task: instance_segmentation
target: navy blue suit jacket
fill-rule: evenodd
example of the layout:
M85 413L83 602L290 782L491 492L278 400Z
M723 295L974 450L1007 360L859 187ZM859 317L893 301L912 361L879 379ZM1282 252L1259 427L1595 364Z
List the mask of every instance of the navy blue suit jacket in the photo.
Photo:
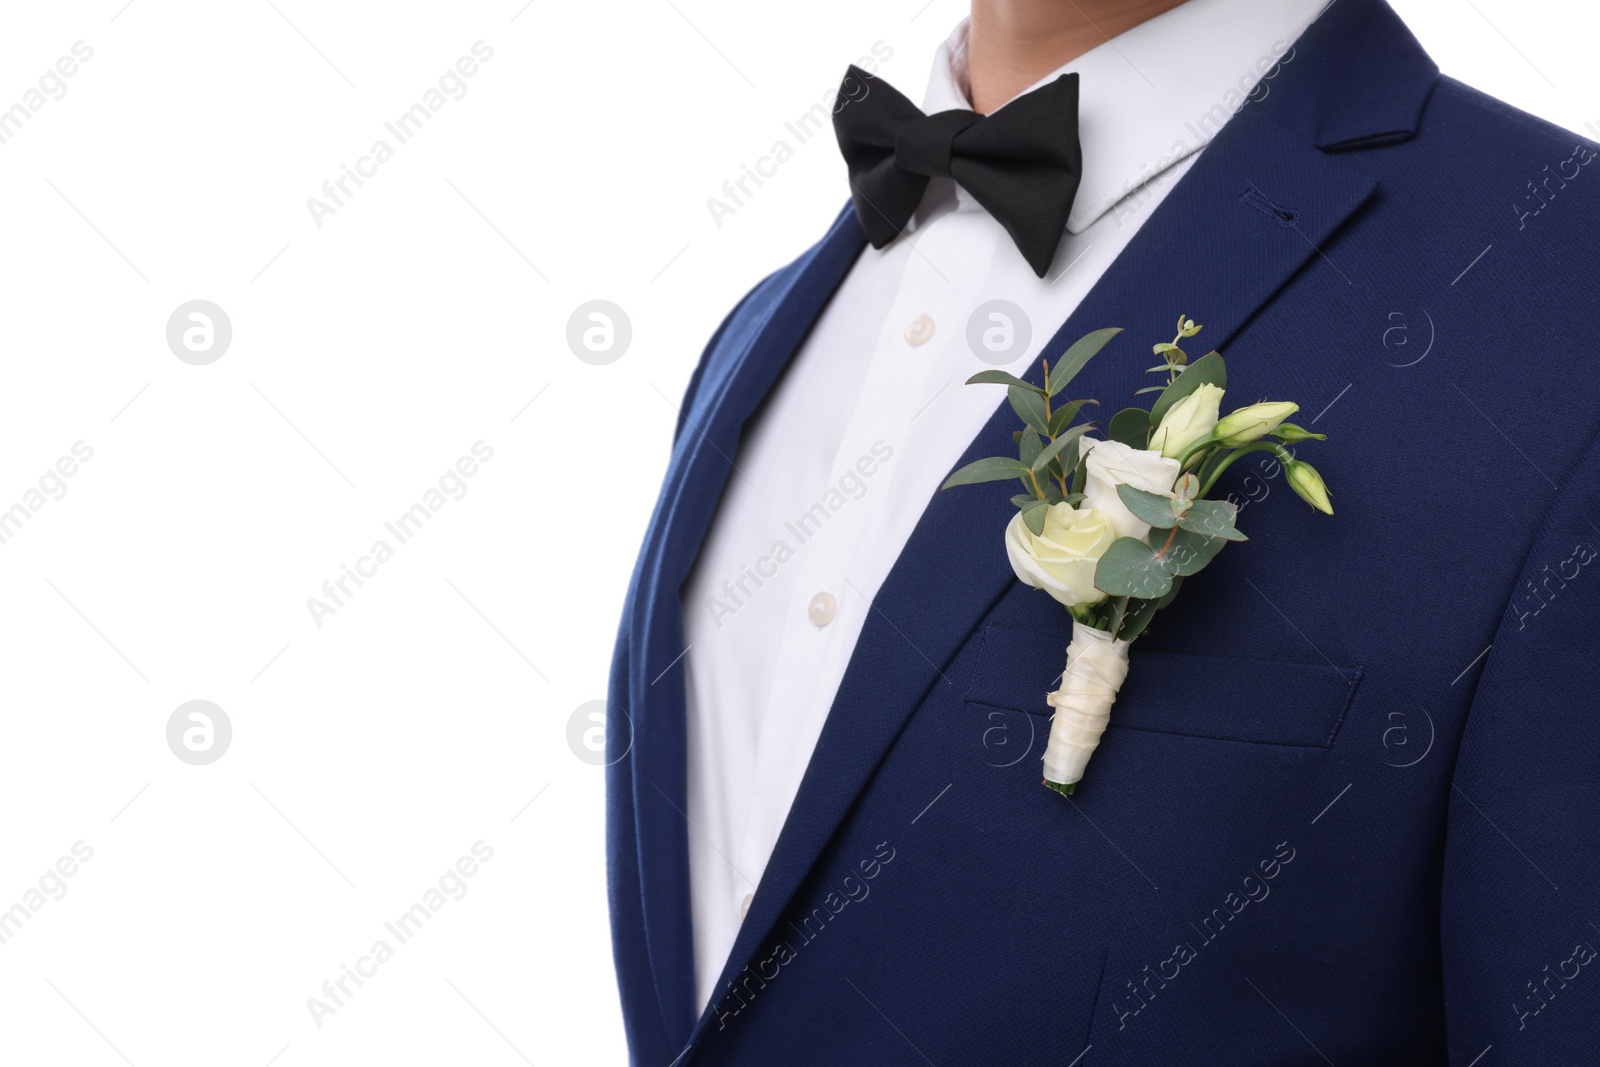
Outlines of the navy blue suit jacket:
M1131 671L1085 785L1070 800L1040 787L1038 764L1071 620L1058 603L1015 580L1001 546L1013 488L1004 482L935 495L877 598L710 1009L695 1004L690 926L680 591L712 519L742 432L865 243L848 209L815 247L759 284L717 330L689 386L668 471L624 608L609 691L608 850L614 950L631 1053L637 1065L790 1064L1571 1064L1600 1062L1600 656L1600 374L1597 370L1600 167L1589 144L1444 77L1382 0L1338 0L1301 40L1264 95L1230 120L1044 350L1051 358L1092 328L1127 327L1072 388L1117 409L1144 383L1145 345L1185 311L1226 354L1238 401L1293 398L1329 441L1310 454L1332 488L1337 515L1319 516L1290 493L1279 470L1240 461L1220 486L1240 501L1250 541L1222 552L1134 646ZM1010 451L1015 418L1003 405L961 461Z

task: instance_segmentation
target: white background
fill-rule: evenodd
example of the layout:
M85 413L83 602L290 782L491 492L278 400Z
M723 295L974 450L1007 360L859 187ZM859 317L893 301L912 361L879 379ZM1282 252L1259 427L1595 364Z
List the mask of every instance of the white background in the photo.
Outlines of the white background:
M843 170L829 136L812 139L719 228L705 202L756 160L877 41L893 51L878 73L919 100L933 49L965 11L961 0L834 0L779 6L708 0L312 4L302 0L101 0L0 9L0 110L16 103L79 40L94 54L0 149L0 354L0 511L18 503L79 440L94 454L0 546L4 732L0 736L0 910L13 906L80 840L94 853L0 948L0 1061L23 1064L621 1063L625 1056L606 925L602 773L568 746L568 718L603 695L619 605L664 465L677 402L706 336L749 285L816 239L844 200ZM1412 0L1396 5L1447 72L1575 130L1600 120L1596 13L1560 0ZM564 340L569 314L596 297L617 302L632 320L631 347L606 367L580 362ZM232 744L215 764L191 767L168 750L165 724L180 703L213 700L232 722ZM206 367L180 362L166 344L167 317L192 298L216 302L232 321L231 347ZM481 39L494 54L406 145L384 130ZM406 545L384 530L480 440L494 453ZM494 854L405 945L384 930L480 840ZM395 155L318 227L305 202L384 137ZM396 953L318 1027L306 1003L382 937ZM306 604L381 537L396 554L318 626Z

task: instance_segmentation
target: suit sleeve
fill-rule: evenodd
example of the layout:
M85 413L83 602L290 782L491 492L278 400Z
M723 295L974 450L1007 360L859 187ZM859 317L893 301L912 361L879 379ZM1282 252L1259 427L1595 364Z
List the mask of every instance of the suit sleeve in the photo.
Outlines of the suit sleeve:
M645 555L642 549L633 570L622 612L609 677L605 738L607 882L613 956L618 982L627 1041L633 1063L664 1062L671 1058L658 1004L649 983L650 965L643 917L632 770L633 729L630 714L630 681L633 652L634 609ZM724 334L754 294L767 283L764 279L729 312L707 343L692 374L679 407L674 442L683 434L706 371Z
M1535 538L1483 666L1464 731L1452 782L1443 872L1441 938L1450 1063L1456 1065L1595 1063L1600 1039L1600 768L1600 449L1594 442L1565 481ZM1471 595L1471 575L1457 574L1465 595Z

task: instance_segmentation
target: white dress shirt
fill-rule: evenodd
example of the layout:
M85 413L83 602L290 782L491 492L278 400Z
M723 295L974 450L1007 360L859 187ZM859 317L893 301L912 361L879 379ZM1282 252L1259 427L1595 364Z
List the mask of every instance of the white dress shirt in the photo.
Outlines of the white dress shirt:
M687 678L688 803L691 900L697 996L707 1004L778 837L875 596L940 483L1005 397L1000 389L962 385L973 372L993 365L1023 374L1219 127L1319 12L1326 0L1190 0L1075 59L1030 89L1073 70L1079 74L1083 177L1054 263L1043 280L1034 274L1001 226L949 179L934 179L906 232L883 250L864 250L744 438L724 498L684 594ZM970 107L965 89L967 24L963 22L938 51L923 104L925 113ZM974 312L996 298L1022 309L996 320ZM990 347L968 341L988 330Z

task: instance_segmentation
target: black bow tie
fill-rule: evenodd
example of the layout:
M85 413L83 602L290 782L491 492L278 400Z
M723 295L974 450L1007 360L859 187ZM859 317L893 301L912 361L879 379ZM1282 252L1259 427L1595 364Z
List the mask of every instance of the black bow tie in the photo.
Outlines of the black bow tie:
M1047 273L1069 215L1082 173L1078 128L1078 75L1072 72L1014 100L986 117L970 110L952 110L926 115L892 87L851 65L842 84L832 123L849 171L855 213L874 248L882 248L898 236L916 210L931 176L950 177L968 191L1007 231L1035 273L1042 278Z

